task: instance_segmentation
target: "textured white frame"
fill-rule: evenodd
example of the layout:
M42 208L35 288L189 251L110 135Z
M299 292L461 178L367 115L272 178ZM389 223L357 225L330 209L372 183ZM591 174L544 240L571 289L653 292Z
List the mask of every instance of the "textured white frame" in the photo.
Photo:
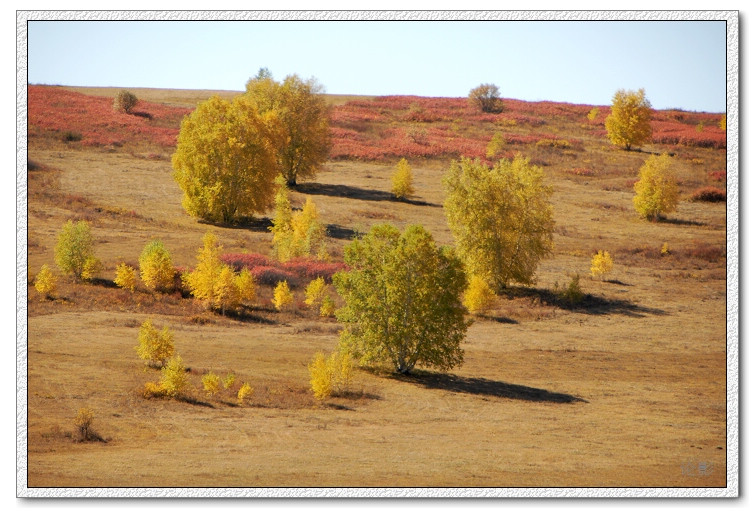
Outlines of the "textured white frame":
M203 498L211 497L298 498L334 497L339 498L423 498L580 497L682 498L697 497L739 497L739 158L739 11L17 11L17 112L16 158L17 162L16 249L17 280L16 303L17 369L16 413L17 417L17 497L132 497L139 498L158 497ZM28 488L27 483L27 270L27 58L27 22L35 20L87 20L94 21L117 20L183 20L187 21L210 20L325 20L334 21L357 20L396 20L409 21L432 20L529 20L587 21L608 20L665 20L672 21L713 20L726 22L727 62L727 108L726 115L727 149L727 470L726 488Z

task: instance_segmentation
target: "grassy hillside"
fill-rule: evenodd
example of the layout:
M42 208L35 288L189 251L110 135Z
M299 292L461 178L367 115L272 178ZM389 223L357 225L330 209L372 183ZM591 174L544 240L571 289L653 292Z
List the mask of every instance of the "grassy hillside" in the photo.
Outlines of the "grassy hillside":
M441 176L460 154L486 159L487 143L499 132L506 142L496 158L522 153L542 167L552 188L556 228L554 253L540 264L536 286L510 288L485 317L477 318L464 340L465 365L449 374L421 371L407 378L381 370L358 370L349 393L319 405L310 394L307 365L317 351L330 352L338 342L338 321L319 316L303 304L306 276L295 286L296 308L281 313L273 309L271 285L260 285L256 302L236 317L211 313L180 292L156 294L139 285L133 294L112 284L119 262L136 265L141 248L154 237L163 240L178 268L193 268L204 232L212 229L228 254L271 254L270 213L242 226L222 227L200 223L182 211L180 190L172 179L170 161L181 118L212 92L134 89L140 100L132 115L113 113L111 100L116 90L29 86L28 259L28 487L276 486L721 487L726 483L726 204L691 201L702 187L725 189L725 133L717 126L721 115L661 110L653 114L654 141L637 152L611 147L602 125L608 108L589 121L590 106L504 100L505 110L496 116L477 113L462 99L332 97L332 157L315 181L301 184L291 196L295 208L311 195L328 229L327 247L336 268L347 240L378 222L424 225L441 244L454 243L444 216ZM75 283L61 276L56 298L44 300L30 284L43 264L53 265L55 240L66 219L89 220L104 269L94 283ZM190 392L184 401L143 398L142 387L159 376L134 353L140 324L147 318L175 330L176 347L189 368ZM650 153L673 153L683 198L677 212L657 224L637 218L631 203L638 170ZM400 156L411 160L416 196L404 203L390 197L390 175ZM93 408L98 442L75 442L73 421L80 407ZM209 372L236 374L236 385L216 396L205 395L200 379ZM567 283L574 272L580 274L585 300L573 306L559 299L553 285ZM589 278L590 258L598 250L609 250L616 263L605 281ZM248 403L237 405L234 392L245 381L255 389Z

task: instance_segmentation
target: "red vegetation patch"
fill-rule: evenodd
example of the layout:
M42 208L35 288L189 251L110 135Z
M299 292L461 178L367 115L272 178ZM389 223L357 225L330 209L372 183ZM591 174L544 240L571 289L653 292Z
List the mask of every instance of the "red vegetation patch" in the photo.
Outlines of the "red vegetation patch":
M707 186L698 189L691 194L690 201L713 202L711 203L720 202L726 202L726 190L711 186Z
M82 145L93 146L122 145L129 142L146 142L166 147L175 147L181 119L192 110L184 108L171 107L161 104L139 101L130 114L114 111L112 98L86 95L57 87L29 85L28 90L28 125L29 137L58 134L63 141L80 141Z
M651 121L654 143L724 149L726 148L726 132L719 127L720 115L703 113L690 113L674 110L656 111Z
M718 171L712 171L708 173L708 176L713 180L718 182L725 181L726 177L726 172L725 170L722 170Z
M308 258L295 258L285 263L281 263L261 254L247 254L237 253L235 254L222 254L221 260L239 271L244 268L248 268L259 284L269 286L275 286L278 282L286 280L293 288L299 286L305 282L321 277L327 282L331 282L334 274L347 268L345 263L321 261Z

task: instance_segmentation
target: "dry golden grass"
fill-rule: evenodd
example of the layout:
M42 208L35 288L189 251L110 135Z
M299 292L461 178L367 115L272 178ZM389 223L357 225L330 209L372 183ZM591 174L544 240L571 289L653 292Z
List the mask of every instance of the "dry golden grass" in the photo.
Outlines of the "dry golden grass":
M486 316L477 318L464 342L466 364L449 375L423 371L404 379L379 370L358 370L349 393L318 405L310 393L307 365L317 351L331 352L337 342L338 324L303 308L303 292L297 292L298 309L282 313L272 310L272 290L260 287L258 301L238 318L220 317L178 294L154 295L140 286L134 295L111 284L119 262L135 263L144 244L159 237L172 253L174 265L193 267L203 234L211 228L227 252L269 252L272 244L264 222L235 228L207 226L188 217L180 207L181 193L171 178L170 153L148 159L146 151L76 149L61 143L30 142L28 263L30 280L43 264L52 264L56 235L68 217L89 218L104 271L95 286L60 279L57 299L45 300L30 288L28 299L28 487L230 487L386 486L603 487L723 487L726 483L726 351L725 206L684 201L668 221L652 223L638 219L632 208L632 182L645 155L614 150L597 141L567 157L542 149L557 223L554 254L541 263L536 287L511 289ZM441 178L448 164L430 161L412 164L416 196L407 202L394 201L389 193L393 164L329 162L318 178L292 194L295 207L311 194L330 232L329 251L336 258L350 235L380 221L423 224L441 244L453 243L443 212ZM191 389L183 401L141 396L145 383L159 379L135 354L139 326L147 317L174 330L176 347L189 370ZM202 392L201 376L209 372L236 374L236 389L247 381L255 391L241 407L230 390L212 398ZM705 170L724 168L721 151L689 149L705 163L683 162L683 189L690 192L704 183ZM74 419L81 406L94 410L93 430L106 442L74 442ZM572 307L553 294L554 283L565 284L572 273L580 273L585 302ZM134 91L139 98L190 105L208 92ZM600 248L614 256L615 268L604 282L589 278L590 258ZM590 161L611 164L606 175L583 177L568 173L574 167L589 167ZM672 249L669 255L659 253L664 242Z

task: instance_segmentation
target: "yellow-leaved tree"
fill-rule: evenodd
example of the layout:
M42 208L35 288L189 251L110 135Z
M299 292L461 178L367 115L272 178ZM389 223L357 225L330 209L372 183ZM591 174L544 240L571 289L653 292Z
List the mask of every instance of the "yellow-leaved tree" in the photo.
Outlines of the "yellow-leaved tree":
M161 367L165 365L166 360L173 356L174 352L174 337L172 331L165 325L161 331L157 330L153 324L151 319L147 319L141 326L138 337L139 344L136 348L136 352L140 358L146 361L148 365L156 365Z
M140 255L139 260L140 275L142 280L147 287L154 290L166 292L172 290L174 287L175 270L172 263L171 255L163 243L156 239L151 241L145 246Z
M464 293L463 300L464 306L472 313L483 313L491 307L495 300L495 294L484 279L478 275L472 275L469 280L469 284Z
M36 290L45 298L52 298L55 293L57 285L57 281L56 277L49 267L45 264L41 268L39 272L36 276L34 285Z
M479 161L464 158L454 163L443 179L446 192L444 206L449 226L455 238L458 253L466 265L468 274L480 276L496 293L512 282L534 284L535 271L541 259L552 251L554 223L550 201L551 188L543 183L543 169L529 163L525 157L518 155L512 160L501 160L490 169Z
M652 134L650 122L652 110L650 102L646 99L644 89L635 91L618 90L614 95L610 113L605 120L605 125L609 139L615 145L623 147L628 151L633 146L639 146L650 141Z
M282 137L276 141L277 172L283 176L290 187L296 185L297 181L313 178L327 159L331 145L329 124L328 105L323 95L324 89L314 78L304 80L295 75L289 75L281 82L275 81L269 71L264 69L246 83L246 94L242 97L249 97L258 107L261 114L274 113L279 118L282 129Z
M253 301L256 295L256 284L254 278L246 268L237 274L229 265L223 263L220 258L222 247L218 242L216 236L211 232L207 232L203 238L203 246L199 249L197 257L198 263L194 270L184 274L183 280L196 300L203 301L208 309L220 310L223 315L229 310L237 310L244 301Z
M677 180L674 171L672 158L666 154L658 156L650 156L639 170L639 179L634 185L635 194L633 201L636 210L642 217L656 221L663 215L675 211L679 200L679 193Z
M276 309L280 311L294 304L294 298L287 281L283 280L278 283L274 289L272 301Z
M392 187L391 191L394 196L399 199L406 199L414 194L413 179L411 167L406 159L401 158L394 170L392 178Z
M325 255L325 227L320 221L319 213L315 204L311 197L307 197L301 211L293 212L290 204L287 184L283 177L279 176L276 180L278 190L275 200L276 212L270 229L273 236L273 251L275 256L279 261L284 262L297 257L307 257L315 253L321 257Z
M59 234L55 250L55 261L59 269L64 273L72 274L75 280L92 278L93 269L99 262L94 255L94 242L89 223L85 221L75 222L68 220Z
M115 284L121 288L134 292L136 284L136 272L134 268L124 263L120 263L116 268L116 276L114 280Z
M613 270L613 259L608 251L600 250L593 256L591 263L591 276L602 278Z
M267 110L262 115L256 103L247 96L241 95L228 102L216 96L198 105L197 109L183 119L178 137L177 147L172 159L174 177L184 194L182 204L187 213L198 218L213 222L229 222L263 212L270 208L275 189L273 181L278 171L276 151L283 137L281 122L275 110Z

